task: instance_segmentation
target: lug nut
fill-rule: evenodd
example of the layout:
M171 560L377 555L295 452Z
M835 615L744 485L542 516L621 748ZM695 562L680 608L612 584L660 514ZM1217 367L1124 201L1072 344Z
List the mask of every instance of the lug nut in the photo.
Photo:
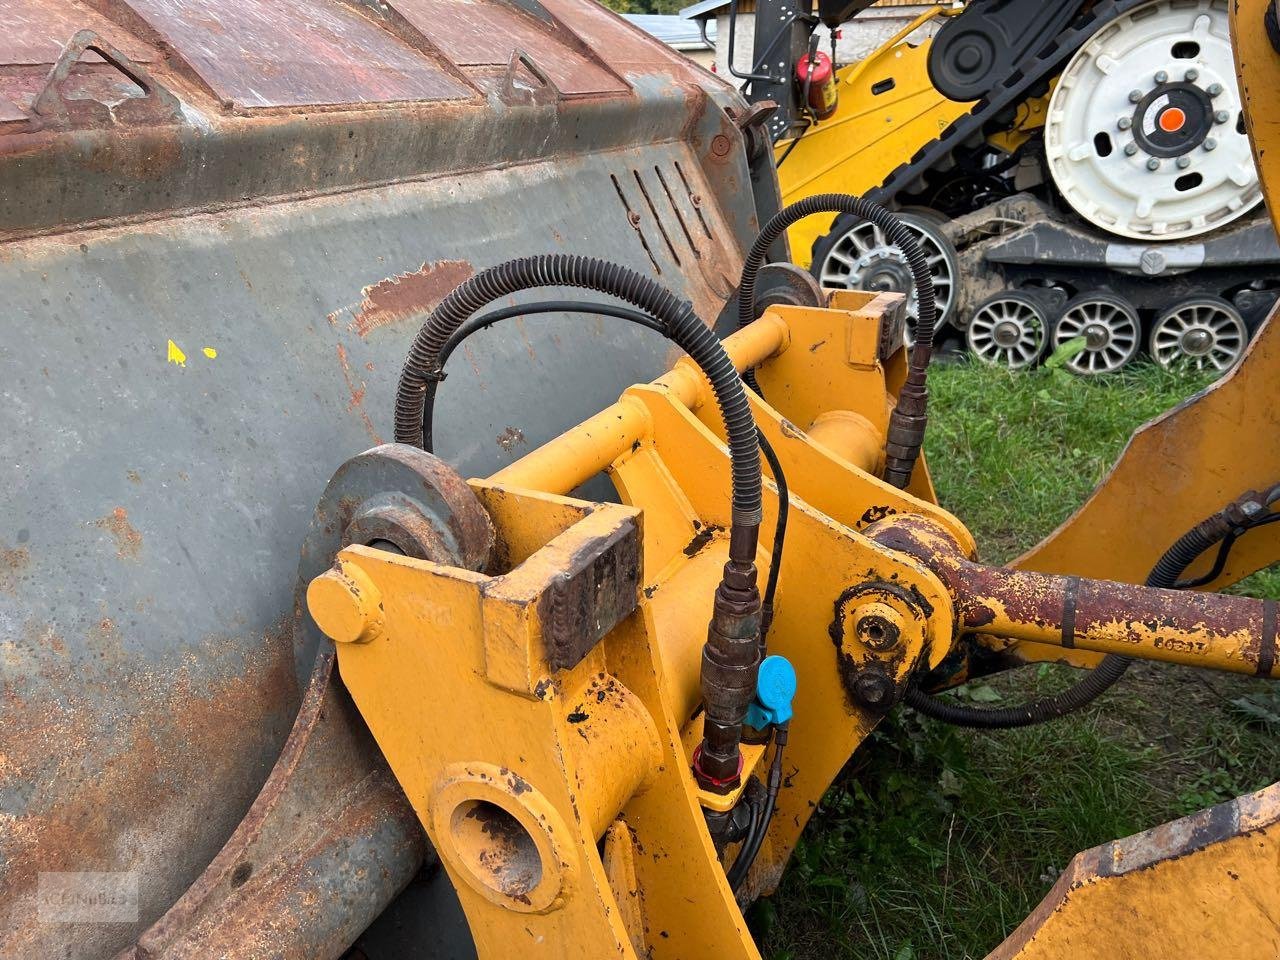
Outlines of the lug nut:
M1192 68L1185 71L1184 77L1186 81L1191 82L1197 81L1200 75L1199 70Z
M1185 169L1190 166L1191 161L1189 157L1185 156L1181 156L1176 159L1176 164L1179 169Z
M1132 117L1125 116L1118 119L1118 126L1119 130L1127 130L1131 128L1132 124Z
M1154 172L1160 169L1161 163L1159 159L1153 157L1148 159L1146 165L1147 169Z
M1230 112L1225 110L1220 110L1215 112L1214 117L1216 123L1221 124L1227 123L1230 119Z
M1134 89L1129 94L1129 101L1136 104L1143 99L1143 92L1138 89Z
M1157 84L1165 84L1168 80L1168 73L1162 70L1156 73L1154 79Z
M1204 142L1203 146L1206 151L1212 151L1217 148L1218 144L1215 138L1209 137Z
M1138 152L1138 146L1134 143L1130 143L1125 146L1124 151L1125 155L1130 157L1135 156Z
M1207 88L1207 92L1210 97L1217 97L1223 93L1224 89L1223 85L1219 83L1213 83Z

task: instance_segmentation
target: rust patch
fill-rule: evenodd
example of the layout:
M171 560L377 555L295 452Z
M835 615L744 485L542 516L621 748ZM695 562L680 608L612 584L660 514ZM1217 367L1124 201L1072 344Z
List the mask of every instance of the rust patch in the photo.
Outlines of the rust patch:
M126 477L132 484L141 484L142 480L140 473L136 470L128 470L126 473Z
M94 521L94 525L110 533L116 544L118 557L125 560L138 560L143 542L141 534L129 523L127 511L122 507L116 507L111 514Z
M24 545L16 548L0 550L0 592L15 594L22 574L28 566L30 561L30 552Z
M347 353L344 347L340 343L337 347L337 354L342 371L351 399L347 410L357 412L361 419L369 436L375 445L381 445L383 441L363 406L363 401L366 393L367 385L365 381L356 379L353 375Z
M472 266L467 262L458 260L442 260L432 263L424 263L420 270L393 276L363 290L363 299L355 315L351 329L363 338L374 329L401 321L409 317L430 312L456 287L474 274Z
M509 452L518 444L524 444L527 442L524 434L520 429L509 425L502 433L497 436L497 442L500 447Z

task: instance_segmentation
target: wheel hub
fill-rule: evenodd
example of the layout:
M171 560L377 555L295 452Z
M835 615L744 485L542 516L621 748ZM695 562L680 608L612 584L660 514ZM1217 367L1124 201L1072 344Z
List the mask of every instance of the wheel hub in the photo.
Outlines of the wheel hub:
M993 333L993 338L1001 347L1011 347L1017 344L1021 338L1023 331L1019 324L1011 320L1006 320L998 323L995 327Z
M858 285L870 290L881 292L896 292L910 294L913 290L912 277L908 266L896 248L878 248L859 261L855 272L858 277Z
M1207 354L1213 346L1215 340L1213 332L1205 328L1197 327L1185 331L1180 339L1180 346L1184 353L1193 356L1202 356Z
M1143 98L1137 106L1132 117L1132 132L1142 155L1165 159L1182 156L1203 145L1214 125L1214 104L1208 93L1193 81L1160 84Z
M1090 324L1084 329L1084 334L1087 348L1091 350L1099 350L1104 348L1109 344L1111 337L1110 331L1104 326L1100 324Z

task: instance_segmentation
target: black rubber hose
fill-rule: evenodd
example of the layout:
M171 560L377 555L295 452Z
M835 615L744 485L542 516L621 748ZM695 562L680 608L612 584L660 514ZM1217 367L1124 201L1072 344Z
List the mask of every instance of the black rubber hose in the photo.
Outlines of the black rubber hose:
M922 446L927 419L927 370L932 358L936 321L936 303L931 272L926 258L910 229L901 219L879 204L854 195L833 193L812 196L791 204L769 220L754 242L744 262L739 288L739 327L745 327L756 319L756 281L771 246L796 222L816 213L845 213L870 221L885 233L887 240L902 251L907 260L916 294L918 312L915 343L910 356L907 376L890 420L886 446L885 480L901 489L908 485ZM755 390L754 374L749 372L744 379Z
M782 765L783 753L788 737L789 722L776 726L774 737L775 750L768 775L766 794L760 816L745 840L726 878L732 890L737 893L748 874L758 855L774 815L782 783Z
M549 254L516 259L487 269L460 284L437 306L417 334L403 368L396 396L395 440L431 450L432 440L427 411L433 407L436 388L442 377L440 354L452 334L478 310L499 299L524 290L552 286L584 288L614 296L649 313L662 323L665 334L692 358L708 377L724 422L731 461L733 521L745 527L759 527L762 492L759 450L755 425L741 379L715 333L697 317L690 303L683 301L656 281L624 266L596 258L563 254ZM747 537L742 546L754 548Z
M1107 653L1090 673L1070 688L1057 695L1037 699L1018 706L998 708L971 707L928 694L916 686L909 686L904 699L907 704L924 715L953 725L984 729L1009 729L1030 726L1060 718L1085 706L1117 683L1131 664L1133 659ZM1202 554L1229 533L1231 525L1222 523L1220 513L1198 525L1185 534L1162 555L1146 579L1146 586L1168 589L1175 588L1183 572Z

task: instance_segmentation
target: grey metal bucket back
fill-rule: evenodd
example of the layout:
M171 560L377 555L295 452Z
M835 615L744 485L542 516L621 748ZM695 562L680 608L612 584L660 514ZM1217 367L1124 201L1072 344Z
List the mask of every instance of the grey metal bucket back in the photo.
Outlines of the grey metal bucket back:
M423 839L339 691L314 680L315 651L293 640L299 550L326 482L344 459L391 436L394 384L413 332L442 296L473 272L516 255L557 251L597 254L653 273L713 319L735 284L743 251L777 196L768 156L749 166L743 126L754 119L734 92L589 0L5 0L0 7L0 294L7 322L0 364L0 957L336 956L413 876L424 856ZM575 317L536 317L475 338L453 361L437 418L438 450L466 475L485 475L612 401L627 384L656 376L671 360L668 346L647 331ZM431 917L417 907L384 956L464 956L469 948L420 929ZM119 916L68 923L93 883L117 884ZM366 953L397 936L373 931Z

